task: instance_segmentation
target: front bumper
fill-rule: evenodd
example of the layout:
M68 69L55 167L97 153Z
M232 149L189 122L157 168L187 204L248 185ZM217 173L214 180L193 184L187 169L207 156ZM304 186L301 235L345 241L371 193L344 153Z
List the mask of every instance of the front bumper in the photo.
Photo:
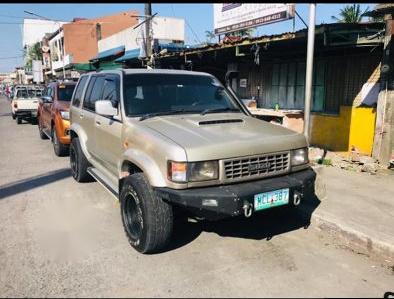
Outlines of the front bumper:
M292 199L295 192L300 193L302 198L313 196L314 192L314 185L316 174L310 167L308 169L286 175L247 182L209 187L187 189L181 190L166 188L155 188L157 195L166 201L176 205L181 206L193 212L198 216L214 220L229 217L239 216L244 214L244 205L254 205L254 195L265 192L286 188L290 188L289 201L289 205L292 205ZM203 205L203 200L214 199L218 202L216 206L209 206Z
M37 110L25 109L19 109L15 111L15 115L21 117L27 117L32 118L37 117Z
M69 126L70 128L70 122L69 120L65 120L63 119L59 116L58 118L57 116L55 120L56 124L56 129L58 138L60 143L64 145L69 145L71 140L70 139Z

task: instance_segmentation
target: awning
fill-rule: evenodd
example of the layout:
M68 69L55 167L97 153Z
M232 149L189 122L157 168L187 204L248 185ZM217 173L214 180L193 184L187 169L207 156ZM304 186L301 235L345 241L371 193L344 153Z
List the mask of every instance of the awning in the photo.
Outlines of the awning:
M191 47L188 46L179 44L171 43L167 43L169 44L160 44L158 45L159 51L166 49L168 53L169 52L177 52L182 51Z
M125 49L125 46L121 46L114 48L101 52L99 52L97 56L89 60L91 61L100 60L110 57L114 56L118 56L124 53Z
M115 62L123 62L129 60L138 59L140 54L140 48L136 48L138 49L129 50L124 53L124 55L116 59L115 58Z
M77 63L75 64L74 65L74 70L81 71L91 71L95 70L90 63Z

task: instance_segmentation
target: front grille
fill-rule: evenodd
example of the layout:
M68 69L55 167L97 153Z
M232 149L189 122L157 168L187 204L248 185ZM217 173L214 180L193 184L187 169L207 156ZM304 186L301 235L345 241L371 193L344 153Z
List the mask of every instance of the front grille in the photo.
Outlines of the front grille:
M262 177L273 176L285 173L289 170L290 162L290 152L283 152L281 153L275 153L249 157L227 160L224 161L225 178L232 180L252 178L257 178Z

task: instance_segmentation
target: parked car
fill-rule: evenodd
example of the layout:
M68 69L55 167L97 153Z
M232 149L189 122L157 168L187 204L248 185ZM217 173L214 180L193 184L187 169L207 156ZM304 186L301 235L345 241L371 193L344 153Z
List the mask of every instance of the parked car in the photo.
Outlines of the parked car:
M11 101L12 118L17 120L17 124L21 124L23 119L36 123L38 103L39 100L42 95L42 89L29 87L30 86L20 86L14 89L14 95Z
M70 124L69 119L69 112L70 102L77 82L62 82L57 82L49 83L45 91L44 96L40 99L38 107L37 117L39 133L41 139L51 139L53 144L55 154L58 156L63 156L68 154L70 141L69 128Z
M75 90L70 111L71 127L70 165L74 179L79 182L95 179L119 198L123 226L131 246L141 253L161 251L171 237L175 211L184 210L209 220L240 216L249 217L262 210L279 206L296 207L306 195L312 194L316 175L309 165L307 142L303 135L282 127L271 124L253 117L244 105L231 90L226 88L214 77L206 73L172 70L146 70L128 69L93 73L82 75Z

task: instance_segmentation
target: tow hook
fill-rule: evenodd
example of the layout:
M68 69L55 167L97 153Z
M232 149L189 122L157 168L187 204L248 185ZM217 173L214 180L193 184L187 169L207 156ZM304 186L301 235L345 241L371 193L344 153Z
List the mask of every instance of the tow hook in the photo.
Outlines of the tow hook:
M302 198L302 194L300 192L296 191L294 191L293 202L294 206L298 206L300 203Z
M253 209L253 205L245 201L244 202L243 208L245 217L248 218L252 215Z

